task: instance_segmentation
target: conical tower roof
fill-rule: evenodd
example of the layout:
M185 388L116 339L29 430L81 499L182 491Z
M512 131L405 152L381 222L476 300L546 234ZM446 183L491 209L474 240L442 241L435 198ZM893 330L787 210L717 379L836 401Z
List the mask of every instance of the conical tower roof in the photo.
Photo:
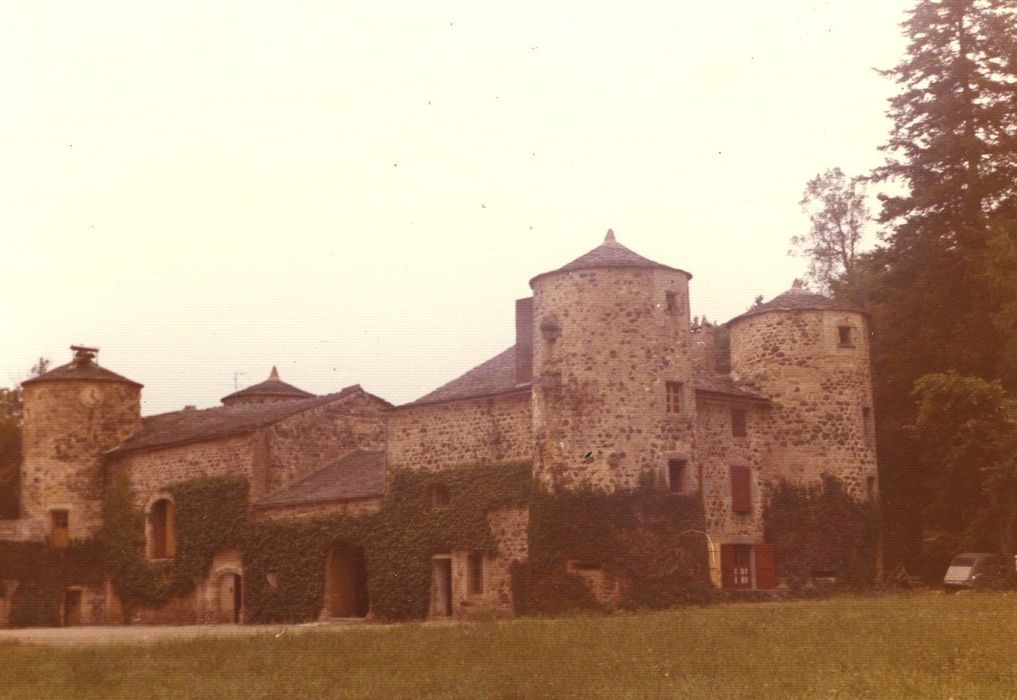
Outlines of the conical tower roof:
M99 366L94 359L99 349L80 346L70 346L74 353L74 359L69 363L55 368L38 376L25 380L22 385L56 381L69 381L76 380L123 383L139 387L143 385Z
M799 280L795 281L791 288L775 297L771 300L752 308L727 322L729 324L741 319L758 314L777 311L814 310L833 310L857 313L866 313L864 311L854 306L837 301L823 295L805 289Z
M638 254L617 242L613 229L608 229L603 243L580 257L561 267L551 271L539 274L530 280L531 289L536 280L549 275L589 269L610 268L652 268L676 271L685 274L691 279L692 275L685 271L653 261Z
M240 390L222 398L222 403L226 404L241 403L253 400L276 400L297 399L313 397L314 395L282 381L274 365L267 380Z

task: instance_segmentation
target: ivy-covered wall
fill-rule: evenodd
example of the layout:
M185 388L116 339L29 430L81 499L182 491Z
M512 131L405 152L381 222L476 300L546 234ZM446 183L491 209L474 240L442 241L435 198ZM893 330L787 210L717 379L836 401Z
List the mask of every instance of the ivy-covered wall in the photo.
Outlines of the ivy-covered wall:
M529 562L515 566L515 593L519 612L552 614L573 609L598 609L606 606L591 590L589 579L570 571L568 562L581 562L584 567L599 567L609 587L617 581L618 606L632 608L661 608L688 602L703 602L710 596L709 572L702 503L698 495L682 496L648 485L633 491L618 491L613 493L585 492L552 496L545 493L535 494L531 501Z
M809 485L781 481L774 487L764 514L764 540L773 543L779 578L790 582L805 581L817 575L833 574L841 582L854 585L868 585L875 582L877 551L879 544L878 508L874 502L856 500L841 481L829 475L823 475L821 483Z
M0 595L6 595L2 580L18 581L18 585L11 595L8 624L13 627L40 626L57 626L61 624L61 607L64 591L70 586L94 587L101 586L104 578L102 548L97 541L75 542L66 548L56 549L41 543L0 541Z

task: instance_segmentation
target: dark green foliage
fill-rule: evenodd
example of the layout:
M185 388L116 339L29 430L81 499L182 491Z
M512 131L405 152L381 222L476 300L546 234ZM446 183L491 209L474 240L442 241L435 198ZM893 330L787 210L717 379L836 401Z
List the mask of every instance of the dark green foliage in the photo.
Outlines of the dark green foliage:
M197 581L206 575L215 551L240 545L247 514L247 482L239 478L203 478L180 483L167 489L175 504L174 523L178 545L176 556L171 560L148 562L144 550L145 514L134 508L129 485L124 475L118 475L114 481L103 510L104 523L100 538L105 546L105 564L127 613L133 604L150 605L164 603L169 597L189 593Z
M55 549L40 543L14 542L0 540L0 578L18 581L19 585L13 595L10 622L12 627L41 626L55 626L60 624L60 607L64 590L72 586L95 586L103 581L101 545L93 541L75 542L63 549Z
M531 500L529 564L525 567L516 567L517 589L526 585L524 612L549 613L600 607L581 577L566 572L566 561L571 560L594 562L602 566L607 578L621 583L621 606L632 608L659 608L699 599L709 587L705 537L699 532L705 528L701 500L696 496L682 496L648 488L608 494L592 492L556 495L538 494Z
M21 460L21 404L20 389L0 389L0 519L17 519L19 512L19 476Z
M314 619L320 611L324 595L325 566L328 552L337 542L363 547L366 553L368 586L371 608L376 617L387 620L424 618L428 611L432 555L458 550L477 551L493 555L495 546L487 519L488 511L503 505L524 504L529 500L531 469L528 463L453 468L436 473L403 471L395 473L390 498L379 513L359 516L334 516L312 521L272 521L253 523L245 538L245 609L251 622L288 622ZM428 487L433 484L443 484L450 497L448 505L433 507L429 504ZM274 590L268 582L268 574L273 574L277 586Z
M764 541L774 544L778 578L793 581L805 581L818 572L833 572L840 582L859 585L871 584L875 578L876 552L878 544L878 513L875 504L858 502L845 489L842 483L832 476L824 475L822 483L815 485L800 485L782 481L774 489L764 513Z

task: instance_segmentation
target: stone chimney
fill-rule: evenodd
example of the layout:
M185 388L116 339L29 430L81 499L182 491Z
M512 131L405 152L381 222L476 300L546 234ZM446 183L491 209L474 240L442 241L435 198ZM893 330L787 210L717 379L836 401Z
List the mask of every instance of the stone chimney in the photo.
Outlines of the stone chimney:
M533 353L533 296L516 300L516 344L515 349L516 371L516 384L523 384L532 381Z
M716 353L716 327L709 325L703 325L692 330L693 362L697 369L712 372L718 372Z

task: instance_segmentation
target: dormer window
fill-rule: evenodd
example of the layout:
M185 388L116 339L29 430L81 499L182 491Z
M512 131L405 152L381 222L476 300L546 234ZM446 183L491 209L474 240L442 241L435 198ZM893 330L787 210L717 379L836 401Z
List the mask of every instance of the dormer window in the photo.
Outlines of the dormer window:
M844 347L846 348L855 347L854 327L848 325L838 326L838 343L839 347Z

